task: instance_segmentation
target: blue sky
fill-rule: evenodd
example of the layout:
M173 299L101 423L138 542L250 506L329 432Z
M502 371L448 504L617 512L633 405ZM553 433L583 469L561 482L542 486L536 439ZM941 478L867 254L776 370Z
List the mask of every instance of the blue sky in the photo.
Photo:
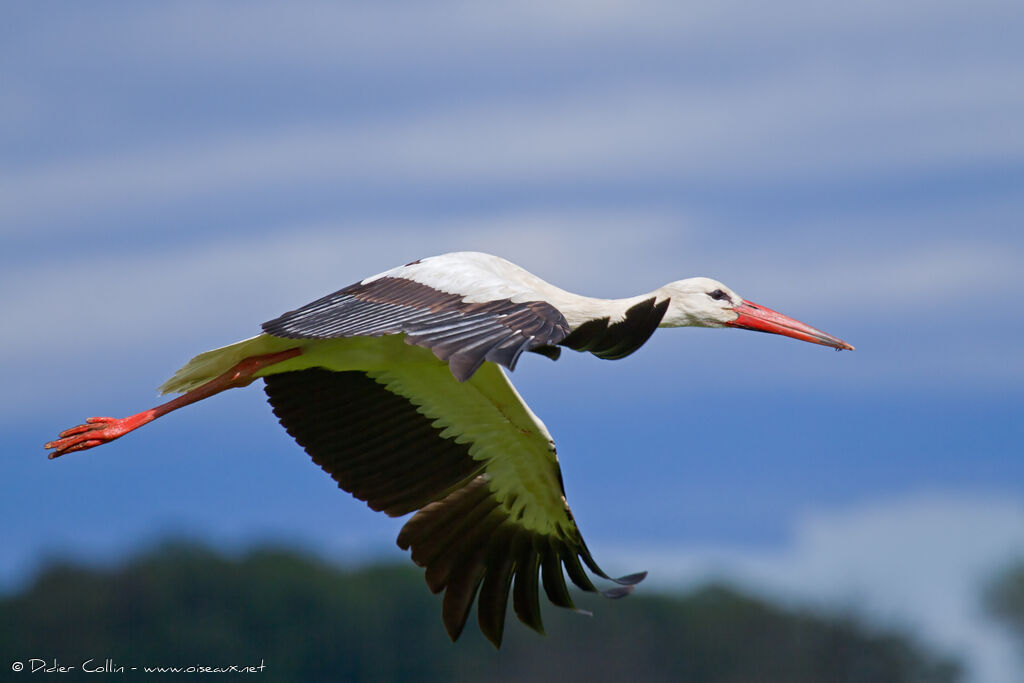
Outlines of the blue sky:
M1008 680L1012 654L977 613L975 584L1024 549L1024 355L1020 354L1024 199L1024 11L1013 2L865 2L844 6L788 0L760 8L741 3L614 2L482 4L208 3L5 4L0 46L0 362L7 389L0 398L7 538L0 553L0 579L12 582L48 552L107 560L174 529L236 547L266 537L289 539L340 559L402 558L392 543L400 525L341 495L276 425L258 387L224 395L175 414L103 449L48 462L40 444L85 416L130 414L154 404L154 388L194 353L252 335L263 321L375 272L427 255L468 248L500 254L566 289L597 296L629 296L693 274L719 278L746 297L849 340L858 351L843 354L781 338L719 330L664 330L636 355L614 364L583 355L525 359L512 378L557 438L570 501L593 552L610 571L652 570L651 583L665 587L723 573L778 597L862 607L875 618L893 620L968 658L976 680Z

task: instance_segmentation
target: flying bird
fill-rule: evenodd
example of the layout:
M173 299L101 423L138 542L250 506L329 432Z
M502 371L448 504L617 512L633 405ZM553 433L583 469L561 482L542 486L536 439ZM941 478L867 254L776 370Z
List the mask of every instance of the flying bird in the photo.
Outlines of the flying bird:
M108 443L169 412L260 378L273 411L289 434L345 490L391 517L415 513L402 528L396 541L424 571L429 590L444 594L441 617L452 640L460 636L476 598L481 631L500 648L510 593L514 612L523 623L542 634L539 587L556 606L575 609L564 576L582 589L614 598L630 593L646 572L611 579L593 560L567 504L553 438L506 377L526 350L557 360L563 347L606 359L621 359L640 348L658 327L731 327L773 333L842 350L854 348L840 339L743 298L722 283L702 276L676 281L647 294L612 301L565 292L499 256L460 251L426 258L372 276L263 324L261 335L197 355L160 387L160 392L182 394L166 403L125 418L91 417L45 444L51 458ZM599 591L582 567L618 585Z

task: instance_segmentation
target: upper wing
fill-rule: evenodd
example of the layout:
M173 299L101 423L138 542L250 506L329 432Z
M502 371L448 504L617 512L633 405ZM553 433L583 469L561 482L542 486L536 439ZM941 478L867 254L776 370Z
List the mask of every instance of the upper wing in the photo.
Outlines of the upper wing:
M554 306L542 301L517 302L507 298L478 303L466 303L464 295L448 293L403 277L386 276L355 284L263 324L264 332L278 337L293 338L330 338L405 333L409 343L430 348L439 359L448 361L453 375L463 382L487 360L513 369L522 351L539 349L545 352L564 338L571 331L565 318Z
M538 572L550 601L562 607L573 607L562 572L563 566L575 584L588 591L597 591L582 568L580 559L597 575L607 578L590 555L566 502L554 446L545 427L524 404L499 367L488 362L465 383L458 383L441 362L406 363L387 370L338 372L317 368L265 376L268 398L283 426L344 489L393 517L419 510L403 527L397 541L425 571L432 592L444 591L443 620L451 638L459 637L478 591L480 628L494 644L500 645L509 593L519 620L541 632ZM644 573L616 579L623 586L602 593L611 598L627 594Z

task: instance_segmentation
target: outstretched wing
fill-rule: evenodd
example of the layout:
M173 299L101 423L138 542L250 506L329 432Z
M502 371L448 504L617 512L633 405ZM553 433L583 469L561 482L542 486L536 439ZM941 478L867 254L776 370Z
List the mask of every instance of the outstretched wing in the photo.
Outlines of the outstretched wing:
M569 333L569 326L564 317L555 307L543 301L516 302L509 298L475 303L466 302L463 295L450 293L403 277L385 276L355 284L263 324L264 332L278 337L316 339L405 333L408 343L430 348L439 359L448 361L453 375L463 382L488 360L513 369L523 351L539 349L547 355L553 355L550 350Z
M562 607L573 607L563 574L563 567L575 584L588 591L598 591L582 568L581 561L600 577L608 578L591 557L566 502L554 445L546 428L530 411L498 366L488 362L462 384L443 365L424 356L427 362L399 364L387 370L338 372L319 368L291 371L264 377L269 401L284 427L340 486L375 508L395 517L418 510L399 533L398 542L426 572L427 584L434 593L444 591L443 618L448 634L455 640L462 631L477 595L480 629L497 647L501 642L509 594L520 621L542 632L538 574L549 600ZM626 595L645 574L616 579L620 586L603 592L608 598Z

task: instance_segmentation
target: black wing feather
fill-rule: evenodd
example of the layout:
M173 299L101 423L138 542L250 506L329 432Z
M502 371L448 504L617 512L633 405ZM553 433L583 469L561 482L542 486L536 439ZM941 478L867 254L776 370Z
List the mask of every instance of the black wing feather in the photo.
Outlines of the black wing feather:
M634 305L626 311L624 318L620 321L613 323L607 317L590 320L577 327L573 332L560 341L559 345L579 351L588 351L601 358L610 360L623 358L640 348L649 338L658 327L668 307L670 299L665 299L659 303L653 297Z
M401 548L410 550L413 561L424 568L428 586L434 593L445 592L442 613L446 629L453 640L460 635L476 598L481 630L496 646L500 646L510 591L516 615L527 626L543 633L539 598L538 571L542 574L546 593L557 606L573 607L562 569L564 564L573 581L586 591L597 591L581 569L581 560L599 576L609 578L596 564L574 524L557 538L529 530L517 522L492 492L484 465L469 454L470 444L440 436L443 429L437 427L407 399L393 393L362 371L338 372L317 368L268 375L264 379L269 402L286 430L338 484L374 509L396 516L419 510L403 527L396 541ZM612 598L628 593L643 574L615 580L626 587L602 592Z
M505 299L481 303L465 303L461 295L446 293L402 277L382 277L365 284L357 283L263 324L263 332L279 337L320 339L405 333L408 343L430 348L440 360L448 360L452 373L461 381L465 381L487 360L513 369L522 352L555 345L569 334L570 328L564 317L555 307L543 301L515 302Z

